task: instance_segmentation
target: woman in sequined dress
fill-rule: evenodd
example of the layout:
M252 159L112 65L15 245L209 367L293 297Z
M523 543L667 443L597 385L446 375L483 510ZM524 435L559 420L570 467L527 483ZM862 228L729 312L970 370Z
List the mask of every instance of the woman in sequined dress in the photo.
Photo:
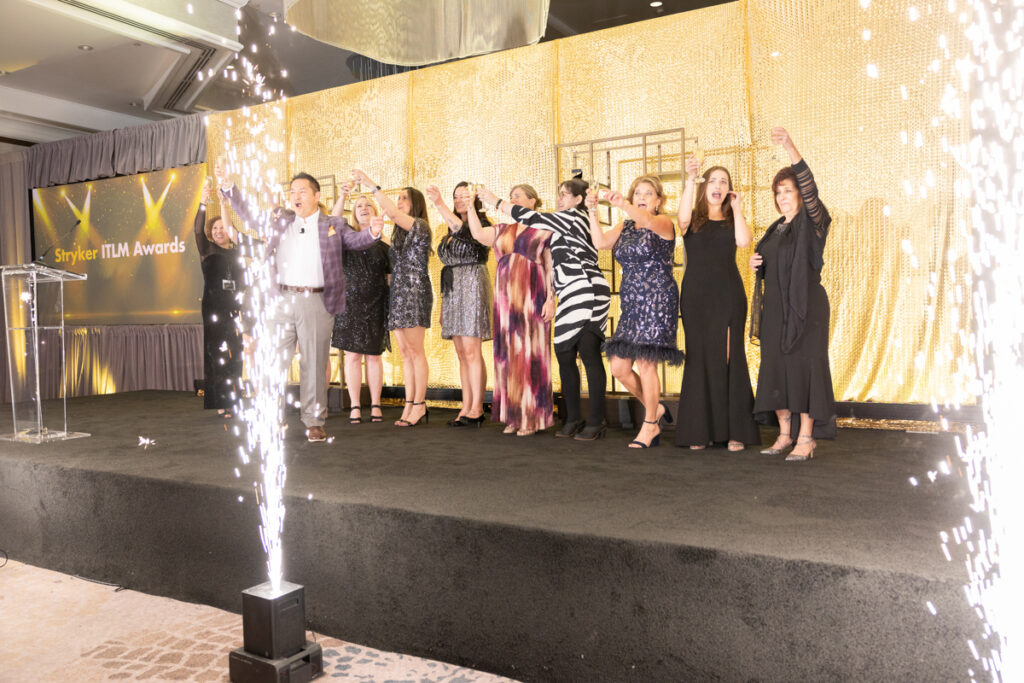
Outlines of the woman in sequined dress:
M610 194L608 201L629 216L622 222L605 232L598 220L598 196L596 191L588 192L587 204L592 238L597 249L612 249L613 255L622 267L623 279L620 290L621 316L613 336L604 346L612 373L645 407L644 425L629 446L633 448L645 448L659 444L662 419L670 420L671 416L660 401L661 391L658 363L664 361L678 366L684 356L677 346L677 325L678 289L672 273L672 265L675 243L675 231L673 221L661 212L664 207L664 193L660 180L654 176L642 176L634 181L625 197L616 192Z
M457 416L447 424L451 427L481 426L485 420L483 402L486 380L486 369L481 351L482 342L491 339L491 284L486 265L489 249L474 238L467 222L469 213L473 213L480 224L490 226L478 199L473 196L467 182L459 182L453 192L453 211L446 206L437 187L431 184L425 192L448 225L448 231L438 246L437 253L443 265L441 276L442 308L442 339L452 339L459 361L462 396L462 406Z
M506 223L485 227L471 212L468 222L473 235L479 242L493 247L497 261L494 291L494 379L492 419L507 424L503 433L530 436L553 425L550 345L550 325L555 309L550 241L552 232L516 223ZM540 208L541 201L534 187L521 183L512 189L509 199L513 204L534 211Z
M415 426L429 419L425 398L428 379L428 367L424 345L425 331L430 326L433 295L428 269L432 237L427 217L426 202L422 193L415 188L406 187L401 190L396 201L391 200L365 172L356 168L352 174L365 185L374 188L373 195L382 210L393 220L395 225L390 252L392 271L390 291L388 329L394 331L401 355L405 385L405 405L401 418L394 423L400 427Z
M370 395L370 422L382 422L382 413L380 404L383 382L382 353L390 348L387 324L390 292L388 278L391 272L389 252L391 246L382 238L364 251L344 250L343 257L346 292L346 307L343 313L336 315L331 345L344 352L344 373L351 406L349 422L356 425L362 421L360 399L364 360L366 369L366 382ZM373 228L378 232L383 226L383 219L379 217L376 206L368 196L360 196L354 203L352 209L352 228L358 231ZM352 188L351 183L345 183L331 215L344 218L344 204Z

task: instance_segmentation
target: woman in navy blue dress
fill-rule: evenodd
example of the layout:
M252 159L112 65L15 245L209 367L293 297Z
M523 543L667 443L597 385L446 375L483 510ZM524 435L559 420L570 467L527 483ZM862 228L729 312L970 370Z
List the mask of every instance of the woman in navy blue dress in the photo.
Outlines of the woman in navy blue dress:
M658 363L664 361L678 366L684 357L677 345L678 288L672 275L672 263L675 243L675 230L672 220L660 212L664 209L664 193L660 180L654 176L642 176L634 181L625 197L618 193L609 195L610 203L627 214L628 218L606 232L597 220L597 192L588 192L588 205L592 238L597 249L612 249L613 255L622 267L623 281L620 290L621 317L613 336L604 346L612 373L643 405L645 410L644 424L629 447L645 448L659 444L662 417L671 418L660 401L661 391Z

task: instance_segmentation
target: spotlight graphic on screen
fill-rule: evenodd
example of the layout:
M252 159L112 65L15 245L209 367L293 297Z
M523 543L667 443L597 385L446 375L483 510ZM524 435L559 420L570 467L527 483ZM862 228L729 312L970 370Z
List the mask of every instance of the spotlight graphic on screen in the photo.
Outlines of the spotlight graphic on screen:
M33 190L34 244L36 261L61 269L89 275L85 283L65 291L66 321L73 325L92 325L198 323L201 319L202 276L192 229L207 169L204 164L137 175Z

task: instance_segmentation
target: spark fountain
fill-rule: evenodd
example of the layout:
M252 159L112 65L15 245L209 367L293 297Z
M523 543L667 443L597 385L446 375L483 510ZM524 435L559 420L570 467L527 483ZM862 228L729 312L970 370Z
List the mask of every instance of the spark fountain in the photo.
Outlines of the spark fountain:
M973 134L965 149L953 150L958 160L968 168L973 201L971 215L973 234L970 255L973 278L976 328L973 337L985 426L983 432L969 433L958 449L966 468L973 499L972 510L983 522L972 525L969 520L952 534L965 552L970 581L966 594L986 627L982 643L968 642L972 652L990 679L1011 681L1024 679L1020 650L1022 599L1021 595L1022 541L1016 525L1024 516L1019 486L1024 478L1024 464L1019 453L1019 429L1024 381L1024 233L1024 51L1024 1L970 0L970 20L964 27L974 57L960 62L961 85ZM973 681L980 672L970 671Z
M973 353L974 367L967 370L969 395L979 397L984 423L983 430L968 429L965 437L957 439L957 461L943 460L927 479L963 473L971 496L970 511L958 526L939 532L940 547L947 560L964 562L968 577L964 595L981 622L981 639L968 639L966 645L982 670L968 669L970 680L1014 681L1024 679L1024 667L1020 654L1022 599L1020 585L1024 551L1015 523L1024 518L1024 501L1018 491L1024 475L1024 464L1019 453L1019 424L1024 402L1021 397L1024 378L1024 190L1024 0L952 0L907 7L906 21L917 22L924 12L947 10L964 33L967 55L951 54L946 34L937 36L938 54L923 71L939 72L939 60L955 65L954 79L944 85L937 116L966 123L970 127L962 145L942 139L942 148L968 175L955 189L958 195L969 200L970 214L963 226L969 237L970 276L972 280L973 328L958 331ZM954 304L951 318L956 325L965 327L970 317ZM932 399L934 409L940 404L959 406L962 396ZM868 63L867 74L876 78L877 66ZM867 11L872 0L858 0ZM929 601L926 608L935 615L936 607Z
M250 369L247 387L239 393L235 410L245 425L239 450L242 465L257 465L261 476L253 485L260 514L259 535L267 557L267 582L242 591L243 647L229 653L230 679L237 683L303 683L322 674L322 648L305 640L305 600L304 587L284 581L282 537L285 518L284 488L287 472L284 456L285 417L284 413L285 375L278 336L269 319L278 300L274 292L270 263L261 234L275 208L267 190L278 181L274 172L263 174L268 152L277 146L264 124L244 107L241 124L250 139L262 139L260 143L245 146L250 158L241 160L233 140L231 119L225 130L224 154L216 162L239 186L248 201L247 208L255 223L242 226L244 248L239 257L246 261L246 290L245 325L256 343L250 344ZM282 104L271 105L276 119L283 121Z

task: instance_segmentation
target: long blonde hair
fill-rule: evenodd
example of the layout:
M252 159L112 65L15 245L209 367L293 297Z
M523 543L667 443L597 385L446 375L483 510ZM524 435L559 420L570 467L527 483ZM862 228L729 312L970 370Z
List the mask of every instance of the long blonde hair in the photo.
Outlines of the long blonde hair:
M379 209L374 201L367 195L362 195L356 199L352 206L351 212L352 220L350 224L353 230L360 231L362 228L359 224L355 214L356 206L360 200L366 200L374 216L376 217L380 216Z

